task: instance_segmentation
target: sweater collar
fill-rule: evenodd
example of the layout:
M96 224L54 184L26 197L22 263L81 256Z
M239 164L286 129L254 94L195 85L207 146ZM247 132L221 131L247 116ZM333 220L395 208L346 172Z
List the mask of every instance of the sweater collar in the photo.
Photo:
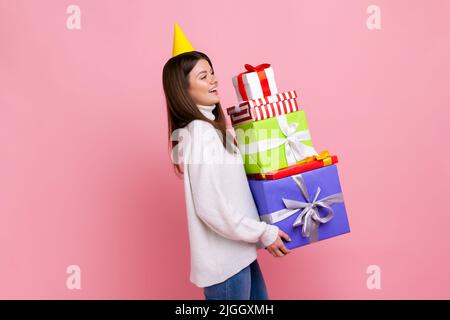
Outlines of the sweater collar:
M209 106L197 104L197 106L204 116L211 120L215 120L215 114L214 116L213 111L216 107L216 104L211 105Z

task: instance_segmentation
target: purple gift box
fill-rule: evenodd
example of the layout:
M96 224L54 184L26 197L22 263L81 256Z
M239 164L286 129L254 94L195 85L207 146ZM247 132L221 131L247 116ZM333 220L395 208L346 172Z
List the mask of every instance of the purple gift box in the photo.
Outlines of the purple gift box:
M276 225L290 236L292 241L288 242L282 238L287 248L291 249L350 232L346 211L336 165L331 165L276 180L248 180L261 220Z

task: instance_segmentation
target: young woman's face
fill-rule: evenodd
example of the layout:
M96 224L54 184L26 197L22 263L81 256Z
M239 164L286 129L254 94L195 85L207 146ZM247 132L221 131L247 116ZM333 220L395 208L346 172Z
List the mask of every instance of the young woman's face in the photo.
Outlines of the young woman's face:
M190 95L195 103L201 105L210 105L215 104L220 102L219 94L217 90L218 83L212 69L207 60L203 59L200 59L195 66L191 71L188 76L189 84L188 90Z

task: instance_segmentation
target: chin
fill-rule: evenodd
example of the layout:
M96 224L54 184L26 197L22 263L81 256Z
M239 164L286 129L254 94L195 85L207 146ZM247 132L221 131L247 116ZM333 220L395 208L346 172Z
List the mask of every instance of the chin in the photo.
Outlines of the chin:
M220 96L218 95L209 94L207 97L205 95L205 100L210 102L207 104L210 105L215 104L220 102Z
M217 98L211 100L213 101L209 104L215 104L220 102L220 97L216 97Z

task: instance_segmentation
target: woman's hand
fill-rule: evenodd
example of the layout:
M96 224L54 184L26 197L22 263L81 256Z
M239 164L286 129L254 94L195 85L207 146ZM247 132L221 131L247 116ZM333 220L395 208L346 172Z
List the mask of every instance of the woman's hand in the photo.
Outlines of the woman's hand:
M286 254L290 253L292 250L287 249L284 244L281 238L282 236L286 241L291 241L290 237L283 231L279 228L278 236L274 243L267 247L266 248L269 252L271 254L275 257L282 257Z

